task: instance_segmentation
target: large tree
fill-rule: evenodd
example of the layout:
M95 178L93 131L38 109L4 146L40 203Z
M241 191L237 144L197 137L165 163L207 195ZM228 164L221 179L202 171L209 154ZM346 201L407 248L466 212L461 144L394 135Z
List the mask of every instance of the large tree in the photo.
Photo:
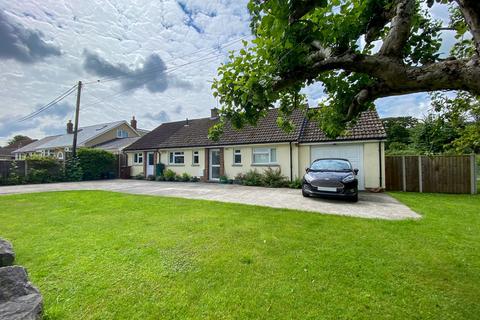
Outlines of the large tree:
M322 83L327 98L320 103L320 108L305 110L311 118L318 120L319 124L328 135L335 136L341 133L350 121L354 121L362 111L372 107L375 100L384 97L414 93L448 90L463 90L480 96L480 0L300 0L251 0L248 5L251 16L251 28L255 39L237 53L232 53L228 62L220 67L212 87L222 106L221 119L230 121L236 127L256 123L265 113L267 109L279 104L283 117L277 123L287 129L292 125L285 120L294 108L305 107L298 95L301 89L316 82ZM442 40L441 35L444 29L455 30L457 40L448 57L439 52ZM429 11L436 1L438 5L449 7L450 21L447 25L433 18ZM218 137L222 130L221 124L211 130L211 137Z

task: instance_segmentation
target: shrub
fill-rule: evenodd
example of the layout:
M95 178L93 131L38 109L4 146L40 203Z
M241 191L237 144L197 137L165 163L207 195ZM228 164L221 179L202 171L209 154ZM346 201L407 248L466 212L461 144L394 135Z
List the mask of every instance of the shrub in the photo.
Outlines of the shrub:
M135 174L134 179L139 180L144 180L145 178L143 174L141 173L140 173L136 175Z
M169 169L166 169L164 172L164 176L166 181L175 181L176 175L176 174L173 170Z
M107 151L99 149L87 148L80 148L77 153L79 160L83 173L83 180L95 180L103 178L108 178L110 174L114 174L115 170L115 156Z
M244 184L245 176L243 173L240 173L236 175L233 181L233 183L238 184Z
M155 181L155 176L153 175L148 175L147 178L147 180L151 181Z
M281 172L280 168L274 169L270 167L263 172L262 177L262 185L265 186L275 188L285 187L288 184L287 177L281 174Z
M80 163L78 157L67 157L64 168L64 177L66 181L81 181L83 177L83 171L80 165Z
M154 179L157 181L165 181L165 177L162 175L158 176Z
M6 183L12 185L22 184L24 181L23 177L19 175L18 171L20 170L16 161L12 161L11 165L10 166L8 177L6 179Z
M228 177L225 175L223 175L219 177L219 182L224 184L228 183Z
M192 176L190 180L190 182L199 182L200 181L199 177L193 176Z
M256 170L249 170L244 176L244 178L242 184L249 186L261 186L262 184L262 174L260 173Z
M51 157L44 157L37 155L33 155L26 158L26 163L28 170L26 180L32 183L41 183L50 182L61 181L65 180L65 173L63 164L57 160Z
M189 175L189 174L185 172L185 173L182 174L179 178L180 181L185 182L189 182L191 179L191 175Z
M301 189L302 185L302 180L301 178L297 178L293 180L288 183L288 187L290 188L297 189Z
M38 183L46 183L55 181L55 180L50 174L47 169L30 169L25 180L29 183L37 184Z

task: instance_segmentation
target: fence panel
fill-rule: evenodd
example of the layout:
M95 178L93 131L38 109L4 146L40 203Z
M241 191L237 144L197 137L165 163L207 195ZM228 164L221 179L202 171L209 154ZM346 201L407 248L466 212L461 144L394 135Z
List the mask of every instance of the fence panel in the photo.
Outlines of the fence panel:
M385 158L385 169L386 175L385 179L386 185L386 189L390 191L403 191L402 184L402 157L397 157L389 156Z
M475 160L474 156L466 155L458 156L387 156L385 160L386 166L386 186L387 190L396 191L402 190L416 192L460 193L476 193L475 178Z

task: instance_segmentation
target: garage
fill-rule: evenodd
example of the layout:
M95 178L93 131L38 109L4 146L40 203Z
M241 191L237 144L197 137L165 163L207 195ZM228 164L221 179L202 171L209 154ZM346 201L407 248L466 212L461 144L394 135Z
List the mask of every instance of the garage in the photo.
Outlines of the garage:
M325 145L311 146L310 155L311 153L311 161L321 158L343 158L348 159L351 163L354 169L359 169L358 178L359 185L358 186L359 190L365 190L364 169L364 149L363 144L336 144L334 145Z

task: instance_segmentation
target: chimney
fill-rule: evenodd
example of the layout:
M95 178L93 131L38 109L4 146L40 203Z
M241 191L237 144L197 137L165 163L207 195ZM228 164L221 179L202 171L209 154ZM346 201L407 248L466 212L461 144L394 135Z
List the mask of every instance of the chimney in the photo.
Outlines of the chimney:
M73 124L70 119L67 124L67 134L73 134Z
M211 108L211 117L212 119L217 118L218 118L218 110L217 108L213 108L212 110Z
M186 120L184 127L185 126L189 126L189 121L187 117Z
M130 122L131 127L136 130L137 130L137 119L136 121L135 116L133 116Z

